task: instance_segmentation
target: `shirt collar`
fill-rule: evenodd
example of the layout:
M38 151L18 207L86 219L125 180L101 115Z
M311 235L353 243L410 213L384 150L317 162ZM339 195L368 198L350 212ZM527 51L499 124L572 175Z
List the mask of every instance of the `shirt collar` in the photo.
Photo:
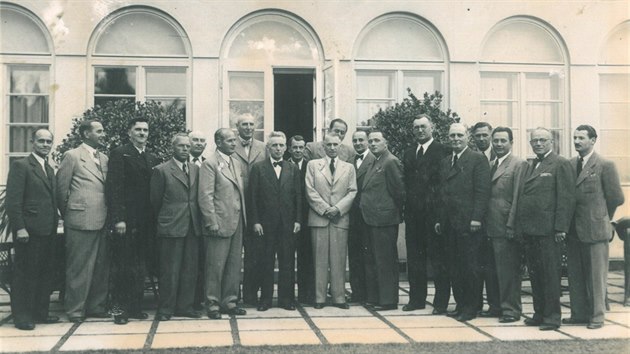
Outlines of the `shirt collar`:
M45 166L45 159L33 152L32 154L40 165L43 167Z
M85 143L82 143L81 146L82 146L92 155L94 155L97 150L91 146Z
M243 139L239 134L238 138L241 144L247 142L249 142L250 146L251 146L251 145L253 138L247 139Z
M217 148L217 152L228 164L229 166L230 160L231 162L230 156L223 153L219 150Z
M366 156L369 150L370 149L366 149L363 153L356 153L356 155L361 155L364 160Z
M331 158L327 155L325 155L325 157L327 164L330 164L331 160ZM339 156L337 156L336 158L335 156L334 163L335 167L336 167L339 160Z
M434 139L432 138L423 144L418 144L416 151L416 155L420 149L420 147L422 147L424 152L426 152L429 147L433 141Z
M141 155L145 150L145 148L141 149L137 147L134 145L133 146Z
M456 155L457 155L458 160L464 152L468 149L468 146L464 146L466 147L459 153L455 153L453 150L453 156Z
M271 163L284 161L282 159L282 158L278 160L274 160L273 157L269 156L269 161L270 159Z
M174 162L175 162L178 167L178 168L183 170L183 165L184 163L174 158L172 158Z
M583 157L582 156L583 162L583 166L586 165L587 162L593 154L594 153L594 149L593 151L592 149L590 153Z
M507 154L500 158L497 157L499 165L501 165L505 159L509 156L510 156L511 152L510 150Z

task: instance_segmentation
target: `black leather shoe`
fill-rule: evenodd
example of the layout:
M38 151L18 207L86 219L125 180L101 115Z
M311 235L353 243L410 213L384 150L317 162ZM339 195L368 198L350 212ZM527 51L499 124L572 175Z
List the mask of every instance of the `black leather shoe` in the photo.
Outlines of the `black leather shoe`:
M199 312L191 311L183 311L181 312L175 312L174 316L177 317L193 318L196 319L201 318L201 314L197 313Z
M333 304L333 306L338 308L346 310L350 308L349 307L348 303L340 303L336 304Z
M38 319L34 322L36 323L41 324L50 324L59 322L59 317L55 316L48 316L45 318Z
M434 308L432 312L433 315L443 315L447 313L446 309Z
M519 319L519 317L512 316L508 315L505 315L501 317L500 316L499 323L508 323L517 322Z
M555 330L559 328L559 326L554 324L542 324L539 326L539 330L544 331L548 331Z
M599 329L603 327L604 325L604 324L600 322L598 323L590 323L587 325L587 329Z
M129 313L128 318L143 320L144 319L148 319L148 314L143 312L139 312L135 313Z
M160 321L167 321L171 319L171 315L165 314L159 314L159 313L155 315L155 320Z
M85 318L83 317L70 317L69 320L71 323L81 323L85 321Z
M541 324L541 322L532 318L527 318L524 320L524 324L527 326L540 326Z
M284 309L290 311L294 311L296 309L295 305L291 304L286 304L288 305L280 306Z
M263 312L268 310L269 308L269 306L265 304L260 304L259 306L258 304L257 311Z
M89 318L101 318L99 319L111 318L111 315L107 312L97 312L99 313L94 313L86 314L86 317Z
M463 313L456 317L455 318L456 320L460 322L464 322L469 321L476 318L476 315L472 314L467 314Z
M240 316L245 315L247 314L246 310L238 307L235 307L227 310L227 314L230 315L236 316L238 315Z
M397 309L397 305L393 304L391 305L376 305L372 308L376 311L382 311L395 310Z
M209 310L207 313L208 318L211 319L221 319L221 313L217 310Z
M315 309L323 309L325 305L323 304L325 303L315 303L314 308Z
M453 318L457 317L461 314L459 310L455 309L457 310L449 311L447 311L446 314L448 317L453 317Z
M425 305L421 305L410 303L408 303L402 307L402 311L408 312L420 309L425 309L426 306Z
M562 324L571 325L579 325L586 324L590 323L586 320L582 320L573 318L569 317L571 318L566 318L562 319Z
M31 322L27 322L23 323L16 323L14 324L15 328L19 329L20 330L32 330L35 328L35 324Z
M478 314L479 317L488 318L497 318L501 317L501 311L489 310L487 311L480 311Z
M118 325L126 325L129 321L127 317L122 315L116 315L118 316L114 316L114 323Z

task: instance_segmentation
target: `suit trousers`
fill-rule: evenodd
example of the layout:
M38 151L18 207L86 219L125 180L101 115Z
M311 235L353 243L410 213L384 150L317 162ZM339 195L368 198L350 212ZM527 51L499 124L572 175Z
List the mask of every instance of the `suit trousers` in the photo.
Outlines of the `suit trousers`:
M204 244L206 260L206 275L205 279L206 307L208 311L218 310L221 309L226 310L237 307L236 306L240 284L240 277L241 265L243 221L241 216L238 225L234 234L230 237L220 237L204 236Z
M397 240L398 234L398 225L378 227L367 226L367 236L369 240L367 244L366 271L368 302L385 306L398 304L398 282L399 278L398 265Z
M244 243L243 268L243 302L245 303L254 305L258 303L258 291L262 289L262 284L263 280L262 276L263 272L262 272L265 254L265 247L263 239L254 234L251 230L244 230L243 243Z
M199 237L194 234L192 224L186 237L162 237L158 238L160 279L159 280L160 292L158 313L167 315L171 315L174 313L189 312L193 310L193 306L198 269L198 259Z
M313 252L315 275L315 303L325 303L326 299L328 280L330 271L330 289L333 303L345 303L345 275L347 248L348 230L335 227L336 226L330 224L325 227L311 227L311 238L313 246Z
M534 236L525 234L526 248L526 253L533 298L534 312L533 320L546 324L560 325L561 315L561 308L560 299L561 291L560 287L561 277L561 247L555 240L553 235L545 236Z
M39 319L44 319L48 316L49 302L52 286L50 282L53 273L51 265L53 260L50 252L53 246L53 239L56 235L39 236L37 235L30 235L28 242L16 242L11 297L11 309L15 324L19 324L33 322Z
M624 306L630 306L630 240L624 240L624 296L624 300L623 302Z
M298 301L302 303L310 303L314 302L315 292L314 288L315 284L314 267L312 242L310 234L311 233L310 229L305 223L297 237L297 277Z
M603 323L606 309L606 302L607 278L609 254L609 246L607 241L592 243L585 243L578 240L576 235L567 241L567 256L571 312L571 318L587 321L591 323Z
M96 230L79 230L65 227L66 277L64 305L68 317L83 317L87 314L92 314L105 312L109 286L109 242L106 229Z
M366 276L365 272L366 244L366 238L368 237L367 226L358 208L353 211L351 226L349 230L348 245L349 280L352 293L352 302L362 302L366 300Z
M457 310L464 314L476 316L480 293L478 291L480 280L480 270L478 261L480 248L482 240L482 234L478 232L474 233L468 232L458 232L447 227L447 238L449 253L449 274L452 284L453 293L457 306Z
M272 301L274 289L274 273L276 254L278 261L278 306L286 306L294 303L295 273L295 239L296 235L293 234L292 226L284 225L278 223L275 225L263 224L264 235L261 238L264 246L263 250L262 265L260 273L262 280L262 285L260 302L268 306L272 306Z
M425 306L427 295L427 262L428 240L432 227L429 221L418 212L410 211L405 226L405 237L407 253L407 267L409 283L409 303L418 306Z
M501 238L492 238L492 245L496 264L499 294L500 311L503 316L512 316L518 318L522 315L521 292L521 261L523 248L521 242L513 239Z
M486 295L486 299L489 307L488 311L500 311L499 286L497 276L497 270L493 248L493 241L486 236L484 231L483 233L479 259L480 269L480 279L478 291L478 305L477 310L479 311L483 310L483 295L484 285L485 283Z

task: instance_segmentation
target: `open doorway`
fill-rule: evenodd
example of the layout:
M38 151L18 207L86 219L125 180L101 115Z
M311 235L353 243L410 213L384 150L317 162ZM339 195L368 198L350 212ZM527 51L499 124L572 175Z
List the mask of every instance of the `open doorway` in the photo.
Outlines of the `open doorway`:
M306 141L313 141L314 113L314 70L304 70L276 69L274 72L274 130L284 132L289 140L294 135L302 135Z

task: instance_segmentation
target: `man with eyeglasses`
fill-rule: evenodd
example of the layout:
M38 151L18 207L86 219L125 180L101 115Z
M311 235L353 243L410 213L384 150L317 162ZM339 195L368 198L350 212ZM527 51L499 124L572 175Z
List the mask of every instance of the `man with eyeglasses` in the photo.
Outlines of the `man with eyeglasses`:
M540 330L547 331L559 328L561 321L560 286L561 272L560 264L561 256L561 245L564 241L570 225L575 203L575 178L569 161L552 151L554 141L551 133L548 129L540 127L531 131L530 144L537 157L530 161L524 173L517 206L517 233L522 234L525 240L527 260L532 288L534 308L534 317L525 319L526 326L539 326Z

